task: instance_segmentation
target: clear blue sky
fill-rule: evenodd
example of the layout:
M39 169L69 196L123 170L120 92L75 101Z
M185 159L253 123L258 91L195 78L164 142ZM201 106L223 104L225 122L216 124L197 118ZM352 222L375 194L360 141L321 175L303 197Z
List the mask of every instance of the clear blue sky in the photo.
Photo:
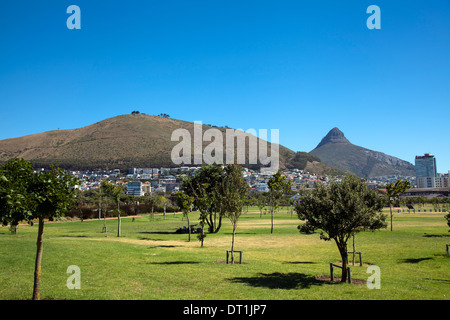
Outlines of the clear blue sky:
M121 1L48 0L44 1L0 1L0 140L51 130L79 128L107 118L137 110L149 114L167 113L173 118L245 129L280 129L280 143L295 151L311 151L333 126L340 128L352 143L389 154L414 163L414 156L429 152L437 156L438 173L450 171L450 0L418 1L283 1L247 0ZM81 8L81 30L68 30L66 8L73 3ZM373 3L381 8L381 30L368 30L366 8Z

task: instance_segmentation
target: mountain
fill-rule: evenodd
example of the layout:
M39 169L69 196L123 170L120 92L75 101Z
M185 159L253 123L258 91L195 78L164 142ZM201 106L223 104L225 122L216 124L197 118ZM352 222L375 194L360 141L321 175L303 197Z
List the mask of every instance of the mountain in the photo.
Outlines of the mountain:
M126 170L133 167L174 167L171 157L172 150L180 141L171 141L172 132L177 129L185 129L189 131L193 141L194 133L194 123L158 116L142 114L120 115L77 129L51 131L10 139L0 140L0 162L5 162L10 159L19 157L32 161L34 167L48 167L52 165L58 165L63 168L75 170L98 169L117 169ZM326 173L331 174L338 171L321 163L320 159L305 152L295 152L285 147L280 145L279 149L280 159L280 168L289 168L308 169L312 172L322 174ZM223 142L225 147L225 128L219 127L214 127L223 133ZM246 166L254 169L261 168L261 164ZM204 124L202 128L203 133L212 126ZM212 142L203 142L203 147L208 146Z
M415 171L414 166L408 162L392 156L379 152L371 150L352 144L344 135L342 131L335 127L323 138L314 150L310 151L311 154L321 159L323 163L347 173L354 174L358 176L367 178L376 176L393 175L415 176Z

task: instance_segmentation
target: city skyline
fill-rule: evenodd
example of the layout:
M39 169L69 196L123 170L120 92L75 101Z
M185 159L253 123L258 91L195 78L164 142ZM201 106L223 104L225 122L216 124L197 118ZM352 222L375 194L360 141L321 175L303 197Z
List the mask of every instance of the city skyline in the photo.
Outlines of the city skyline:
M294 1L251 1L241 2L173 1L169 3L149 2L81 1L36 3L31 1L2 3L0 7L0 39L4 49L0 53L0 140L53 130L79 128L105 119L136 110L149 114L165 113L176 119L244 129L279 129L281 144L295 151L312 151L332 127L340 128L353 144L391 155L414 164L415 157L427 153L435 155L439 174L450 171L450 150L448 146L448 128L435 120L449 118L450 49L449 2L441 0L433 2L381 1L371 2L349 1L344 4L327 1L319 4ZM381 8L381 30L371 30L365 25L369 15L365 10L373 3ZM71 4L81 7L81 29L68 30L66 22L70 15L66 11Z

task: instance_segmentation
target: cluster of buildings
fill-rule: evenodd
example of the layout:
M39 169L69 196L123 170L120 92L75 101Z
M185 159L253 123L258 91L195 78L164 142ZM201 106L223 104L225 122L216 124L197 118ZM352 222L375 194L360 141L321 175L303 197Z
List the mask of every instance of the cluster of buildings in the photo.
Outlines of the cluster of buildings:
M282 174L292 181L291 190L295 192L296 191L302 189L313 188L317 184L327 184L331 181L336 180L341 178L339 177L333 177L326 175L318 175L310 173L309 172L297 169L293 169L282 172L284 173ZM244 168L244 178L252 189L253 191L262 192L268 192L268 182L272 175L273 174L267 174L252 170Z
M450 171L446 174L437 174L436 158L431 154L427 153L422 156L416 156L415 159L416 179L417 183L417 188L446 188L450 187Z
M450 197L450 171L446 174L441 174L437 173L436 158L431 153L427 153L422 156L416 156L415 159L416 181L416 187L406 191L405 196L408 197L423 197L431 199L437 197Z
M408 190L404 194L405 197L422 197L430 199L435 198L442 198L450 196L450 170L447 174L437 173L436 160L435 156L429 153L426 153L422 156L416 156L415 160L416 178L415 187Z
M179 190L183 177L193 175L202 167L177 167L173 168L130 168L127 173L121 173L119 169L111 170L87 171L72 171L72 175L77 176L81 181L80 185L76 187L82 191L99 188L102 180L115 180L117 184L122 184L126 189L128 194L135 196L142 196L148 193L157 193L168 194L176 192ZM298 169L293 169L282 173L292 181L292 190L295 191L306 188L312 188L316 183L326 184L331 181L340 178L323 175L317 175ZM243 174L244 178L254 192L268 192L268 182L272 174L246 168L243 168Z
M179 172L186 173L193 172L195 171L183 168L182 172L179 168L132 168L126 173L121 173L119 169L109 170L83 171L72 171L71 174L79 178L81 183L76 187L82 191L84 191L99 188L102 180L114 180L116 184L120 184L124 186L128 194L135 196L142 196L148 193L172 193L178 191L182 177L178 174Z
M171 168L132 168L123 174L119 169L111 170L89 171L75 171L71 173L82 181L78 188L81 190L98 189L102 180L114 180L126 188L128 194L135 196L142 196L148 193L155 193L170 194L179 190L183 177L193 175L202 167L181 167ZM416 177L388 176L372 178L367 181L369 187L373 189L401 179L410 181L414 187L406 192L405 196L421 196L432 197L439 196L448 197L450 189L450 173L442 174L437 173L436 158L428 153L421 156L416 156L415 161ZM313 188L317 184L326 184L341 178L327 175L317 175L296 168L282 173L292 181L292 191L309 188ZM244 168L243 172L244 178L254 192L268 192L268 182L272 174Z

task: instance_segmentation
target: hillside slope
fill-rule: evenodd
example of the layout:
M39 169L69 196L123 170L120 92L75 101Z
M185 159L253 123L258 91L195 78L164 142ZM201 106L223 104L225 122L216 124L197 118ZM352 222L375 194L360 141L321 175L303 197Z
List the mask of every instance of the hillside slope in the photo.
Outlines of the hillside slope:
M82 128L77 129L50 131L16 138L0 140L0 162L4 162L12 158L19 157L32 161L35 167L48 167L53 164L68 169L117 169L125 170L132 167L173 167L174 165L171 159L172 148L180 142L171 140L172 132L177 129L186 129L194 137L194 123L151 115L137 114L135 115L122 115L107 119ZM304 169L308 163L316 162L315 171L319 173L328 173L335 172L335 170L321 163L319 159L305 152L295 152L280 145L280 167ZM203 125L203 133L211 127ZM250 165L247 167L258 168L262 165ZM207 146L211 142L204 142L202 146ZM224 133L226 128L217 128Z

